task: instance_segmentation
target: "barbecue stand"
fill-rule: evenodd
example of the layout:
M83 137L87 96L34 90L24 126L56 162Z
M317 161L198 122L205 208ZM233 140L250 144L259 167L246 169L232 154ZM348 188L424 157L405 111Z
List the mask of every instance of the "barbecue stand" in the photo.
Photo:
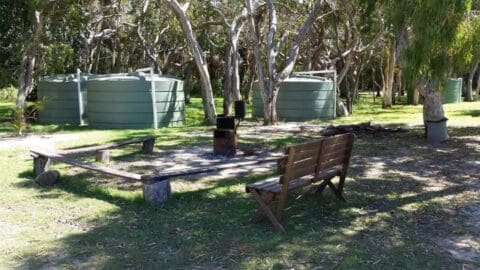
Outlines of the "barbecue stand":
M214 155L234 156L236 153L238 137L237 133L237 129L241 121L245 118L246 112L246 106L244 101L235 101L235 116L221 115L217 116L216 124L216 128L213 133L213 145Z

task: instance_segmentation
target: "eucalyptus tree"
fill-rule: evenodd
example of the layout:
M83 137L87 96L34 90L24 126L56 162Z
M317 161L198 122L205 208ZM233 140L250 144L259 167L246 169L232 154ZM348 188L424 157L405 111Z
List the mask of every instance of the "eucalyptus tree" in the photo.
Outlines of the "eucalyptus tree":
M246 0L245 2L247 10L247 19L248 25L253 42L257 75L264 107L264 125L270 125L275 124L277 120L276 103L280 85L290 74L293 70L300 51L300 47L314 21L323 17L329 12L324 10L328 8L324 1L320 0L316 1L300 28L299 28L292 44L285 54L282 61L277 60L280 54L282 49L285 45L289 31L286 30L280 37L277 34L277 5L271 0L266 1L268 20L266 23L267 32L264 51L267 58L262 57L261 48L263 43L259 34L260 25L255 24L254 14L259 5L258 1ZM321 12L327 12L320 16Z
M456 37L455 56L457 64L457 68L464 69L468 72L467 87L465 101L473 101L473 84L474 76L479 67L480 59L480 13L474 11L469 14L461 25ZM480 78L476 86L480 81Z
M12 27L21 33L13 40L15 49L14 50L19 52L20 60L17 67L18 85L17 100L16 104L18 109L22 110L27 96L32 92L36 75L39 73L39 66L38 61L41 56L42 50L45 46L46 33L51 33L53 28L65 25L67 21L78 15L77 9L71 7L75 7L75 2L70 0L56 1L45 0L39 1L30 0L28 1L12 1L10 6L12 14L19 17L15 22L19 24Z
M81 24L82 28L79 34L84 46L77 52L82 63L82 69L88 73L96 73L100 70L104 72L109 72L118 68L122 63L121 55L118 49L128 44L124 41L120 41L126 29L124 24L128 24L128 13L132 8L126 0L115 0L106 2L98 0L90 0L83 3L81 8L84 15L84 18Z
M241 57L239 51L240 36L244 28L247 17L247 10L239 4L232 3L231 1L212 1L210 4L216 13L220 16L224 31L227 38L225 49L224 87L224 96L223 111L225 115L229 114L232 101L237 101L242 99L240 88L240 65Z
M134 8L135 24L133 24L136 36L142 48L143 54L147 57L146 62L148 66L152 66L157 73L166 72L170 63L174 62L173 59L179 52L184 50L185 45L181 33L182 30L178 28L173 19L171 10L167 8L158 1L142 0L138 0L134 2Z
M417 84L420 94L424 97L423 113L425 122L432 121L440 121L445 119L445 114L442 103L441 94L442 89L448 75L452 62L451 52L454 47L459 26L469 11L471 3L469 0L444 0L440 1L436 0L425 0L421 1L411 0L398 1L390 0L385 0L384 2L392 12L388 13L391 21L399 29L409 27L409 39L407 48L405 50L405 68L406 78ZM426 19L428 19L428 27L426 27Z
M190 19L187 14L190 3L189 0L182 4L181 4L176 0L166 0L166 2L175 14L180 23L191 53L195 60L196 65L200 75L203 107L205 116L205 121L210 124L214 124L216 119L216 111L213 97L213 93L206 54L203 50L196 38L193 29Z
M362 72L367 66L372 54L382 43L382 39L385 35L382 17L380 11L364 2L364 0L351 1L343 0L339 0L329 2L333 13L324 20L315 22L309 35L310 44L305 49L308 53L303 57L307 57L308 67L312 69L334 69L338 71L337 83L342 97L346 98L347 103L346 108L339 97L337 99L337 115L341 116L345 116L352 112L353 102L355 97Z

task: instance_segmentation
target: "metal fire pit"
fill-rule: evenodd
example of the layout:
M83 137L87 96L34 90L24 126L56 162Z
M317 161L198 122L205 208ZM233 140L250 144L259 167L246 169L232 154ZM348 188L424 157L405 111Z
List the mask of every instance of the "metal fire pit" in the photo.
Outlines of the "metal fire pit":
M214 131L213 145L214 151L214 155L218 155L233 156L236 154L237 142L237 129L241 120L245 118L246 112L246 107L244 101L235 101L235 116L219 115L217 117L216 128Z
M236 131L233 129L215 129L214 132L214 142L213 146L214 150L214 155L234 156L236 153L237 140Z

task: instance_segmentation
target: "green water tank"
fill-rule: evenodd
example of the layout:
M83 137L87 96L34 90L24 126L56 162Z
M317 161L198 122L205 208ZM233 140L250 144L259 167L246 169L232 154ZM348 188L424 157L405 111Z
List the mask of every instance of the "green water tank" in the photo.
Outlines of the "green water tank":
M89 78L87 82L87 89L89 90L87 111L89 116L89 126L96 128L115 129L130 129L164 127L183 124L184 120L184 107L185 107L183 87L183 81L178 78L170 76L151 75L147 73L136 73L122 74L98 75ZM155 96L152 95L152 89L154 89Z
M68 74L66 75L56 75L44 77L40 79L37 85L37 94L38 100L41 104L38 115L38 122L46 124L82 124L86 119L86 103L87 101L86 76L80 76L80 84L75 74Z
M334 81L325 78L314 76L308 76L296 75L288 78L280 85L277 101L277 115L279 120L284 121L306 121L316 119L333 119L335 116L335 100ZM264 114L262 98L260 93L258 81L255 81L253 89L253 96L252 100L253 106L253 117L263 117Z
M448 81L442 94L443 104L457 103L461 103L462 93L462 78L450 78Z

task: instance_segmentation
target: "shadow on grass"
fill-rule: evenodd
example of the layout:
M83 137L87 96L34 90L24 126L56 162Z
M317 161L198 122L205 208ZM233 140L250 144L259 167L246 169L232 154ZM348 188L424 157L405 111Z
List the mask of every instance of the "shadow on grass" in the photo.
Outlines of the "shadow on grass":
M480 115L480 110L462 110L457 112L454 114L460 116L464 116L479 117Z
M343 269L390 269L394 268L423 269L458 268L463 264L447 256L430 241L430 237L443 237L455 229L448 221L452 217L443 210L447 205L442 199L462 194L470 189L456 180L475 176L464 174L445 178L445 169L450 167L445 161L461 154L467 158L479 158L480 152L474 149L462 138L457 138L435 150L424 143L415 131L388 137L358 139L350 173L353 179L346 182L347 203L338 202L328 190L320 196L307 195L297 200L298 193L290 194L285 214L284 223L289 235L281 235L273 231L268 221L250 225L247 221L257 207L254 201L243 191L245 184L258 180L262 176L217 181L199 190L175 192L167 202L159 206L147 205L137 194L125 196L114 193L87 180L95 176L88 173L65 177L56 188L83 197L101 200L117 206L105 216L92 220L92 229L85 232L69 235L55 241L56 248L41 256L34 253L22 254L23 264L18 268L46 268L70 265L80 268L150 268L165 269L204 268L270 268L274 269L323 267ZM449 184L442 188L430 189L431 181L441 181ZM478 130L455 130L451 134L474 134L479 135ZM379 176L371 177L372 173L376 168ZM24 188L36 188L29 183ZM30 176L24 171L23 177Z

